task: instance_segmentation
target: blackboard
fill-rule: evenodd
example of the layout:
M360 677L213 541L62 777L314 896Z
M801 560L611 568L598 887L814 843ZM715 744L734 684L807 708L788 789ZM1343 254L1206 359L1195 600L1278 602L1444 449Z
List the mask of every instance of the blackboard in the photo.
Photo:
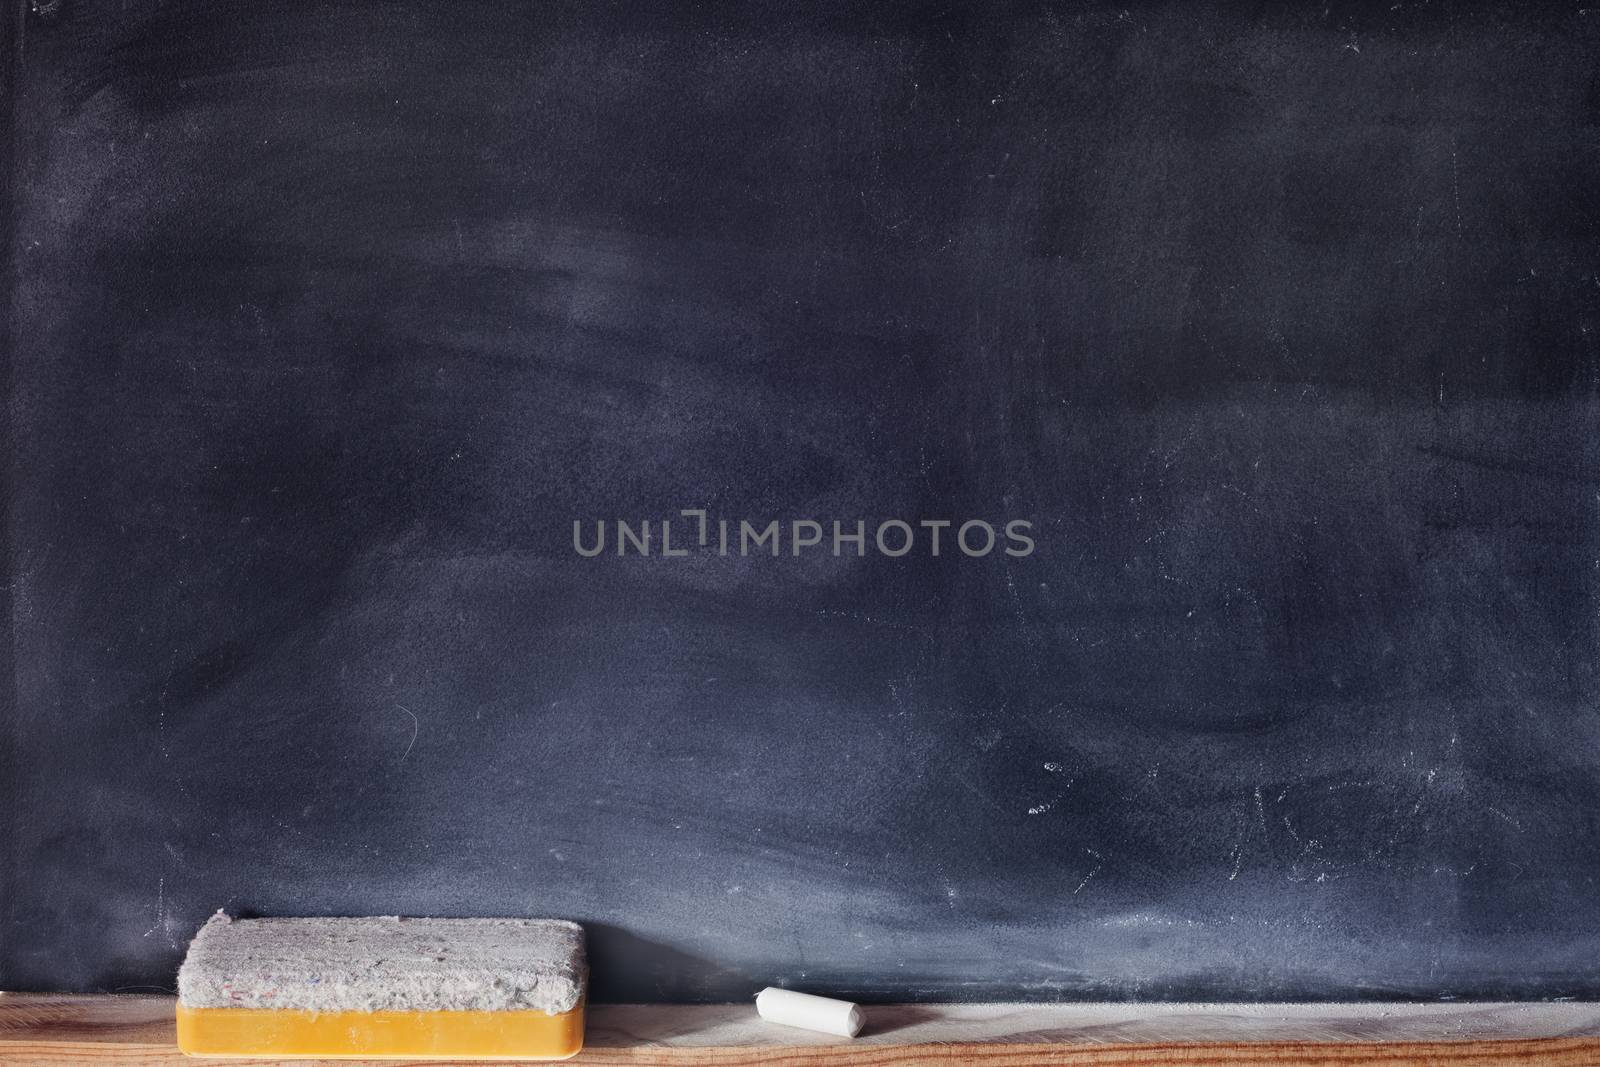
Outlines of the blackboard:
M596 999L721 1000L776 982L868 1000L1600 996L1600 728L1596 593L1600 578L1600 16L1577 5L309 3L36 0L9 20L11 197L7 366L5 852L0 988L168 990L187 939L208 914L558 915L590 925ZM997 542L970 555L953 539L978 520ZM741 547L742 522L782 540Z

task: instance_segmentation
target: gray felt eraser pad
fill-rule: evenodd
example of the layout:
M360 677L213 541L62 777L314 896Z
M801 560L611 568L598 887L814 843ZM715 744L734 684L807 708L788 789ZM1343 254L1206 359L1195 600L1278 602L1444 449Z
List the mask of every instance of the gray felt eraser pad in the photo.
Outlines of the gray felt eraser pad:
M575 923L556 920L394 918L293 918L231 919L218 913L196 935L178 975L179 1003L188 1008L273 1008L318 1011L466 1011L537 1010L553 1014L571 1012L583 996L587 975L583 929Z

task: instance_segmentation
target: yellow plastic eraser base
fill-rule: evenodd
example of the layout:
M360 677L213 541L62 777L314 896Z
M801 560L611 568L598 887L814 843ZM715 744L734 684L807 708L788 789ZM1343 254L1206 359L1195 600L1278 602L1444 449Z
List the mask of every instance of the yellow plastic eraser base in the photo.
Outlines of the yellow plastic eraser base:
M584 1005L581 1001L574 1010L554 1015L532 1010L490 1011L434 1011L316 1012L295 1010L177 1007L177 1040L180 1051L191 1056L241 1058L529 1060L569 1059L583 1048Z

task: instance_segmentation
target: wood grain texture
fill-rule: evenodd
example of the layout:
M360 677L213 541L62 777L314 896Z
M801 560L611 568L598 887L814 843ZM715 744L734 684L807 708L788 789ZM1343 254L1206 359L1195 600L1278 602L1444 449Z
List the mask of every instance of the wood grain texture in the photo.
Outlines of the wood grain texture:
M1548 1004L1298 1005L932 1005L871 1007L868 1032L854 1042L763 1024L748 1005L603 1005L591 1007L587 1048L573 1063L601 1065L755 1065L911 1067L918 1065L978 1064L988 1067L1035 1064L1129 1067L1272 1064L1290 1067L1346 1067L1357 1064L1390 1067L1587 1067L1600 1062L1600 1004L1552 1003ZM193 1064L174 1047L172 997L0 994L0 1063L10 1067L174 1067ZM274 1060L229 1060L237 1064L269 1064Z

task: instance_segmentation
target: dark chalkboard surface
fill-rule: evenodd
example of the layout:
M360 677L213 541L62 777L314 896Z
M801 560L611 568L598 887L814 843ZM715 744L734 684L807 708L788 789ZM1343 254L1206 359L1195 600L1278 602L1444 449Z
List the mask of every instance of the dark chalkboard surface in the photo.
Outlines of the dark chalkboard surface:
M775 980L866 999L1600 996L1600 74L1600 15L1574 5L319 3L34 1L16 67L7 402L7 650L0 987L75 990L169 989L186 940L208 914L562 915L591 925L598 999L733 999ZM573 522L652 523L652 554L574 551ZM980 520L1000 533L992 552L928 551L923 520ZM780 522L781 551L719 554L716 521ZM920 538L904 556L871 542L890 518ZM791 554L793 520L817 520L823 544ZM1033 551L1007 555L1006 521L1028 521ZM868 538L831 553L831 521Z

